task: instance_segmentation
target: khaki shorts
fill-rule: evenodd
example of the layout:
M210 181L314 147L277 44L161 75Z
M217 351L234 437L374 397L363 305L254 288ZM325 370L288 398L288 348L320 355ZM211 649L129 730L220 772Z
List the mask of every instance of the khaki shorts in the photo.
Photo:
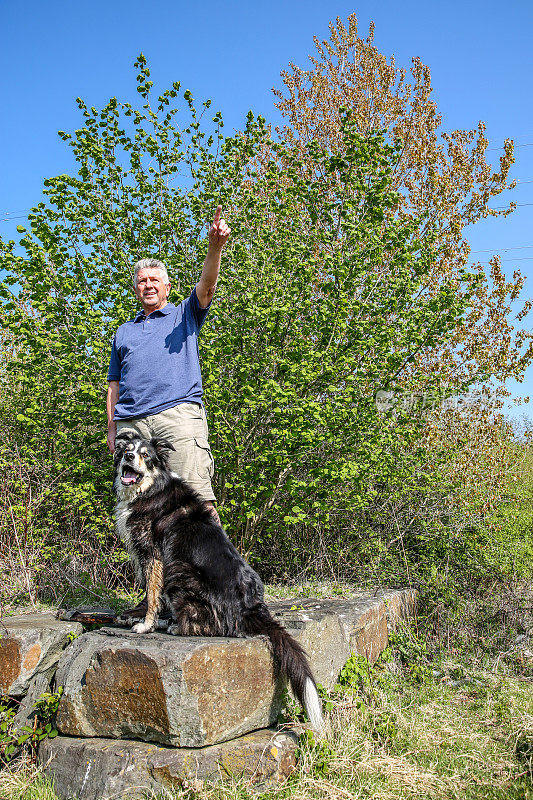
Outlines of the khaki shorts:
M153 415L140 418L117 420L117 434L124 431L136 432L144 438L149 439L156 437L168 439L176 449L169 452L169 465L171 470L176 473L185 481L206 501L216 501L211 482L214 474L214 462L208 441L208 430L205 409L196 403L181 403L174 407Z

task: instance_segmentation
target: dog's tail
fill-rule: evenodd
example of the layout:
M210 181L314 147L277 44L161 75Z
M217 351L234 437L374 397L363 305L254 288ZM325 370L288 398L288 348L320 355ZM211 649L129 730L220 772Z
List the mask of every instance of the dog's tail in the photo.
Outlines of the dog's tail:
M266 635L270 640L273 653L280 665L280 669L289 679L293 692L300 703L305 709L312 727L317 733L321 733L323 729L323 720L320 699L318 695L316 684L304 650L301 646L288 632L284 627L273 618L266 606L262 604L257 606L245 613L244 618L247 633L258 635Z

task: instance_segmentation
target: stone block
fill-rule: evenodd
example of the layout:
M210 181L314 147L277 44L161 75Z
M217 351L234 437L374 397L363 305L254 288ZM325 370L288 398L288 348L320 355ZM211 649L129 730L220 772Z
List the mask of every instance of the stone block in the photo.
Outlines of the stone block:
M57 727L60 732L72 736L130 738L180 747L199 747L225 741L276 722L281 706L283 682L275 677L274 663L268 644L262 636L248 639L173 637L160 633L140 635L119 629L103 628L80 637L63 653L56 675L56 683L64 688L57 715Z
M63 650L69 643L73 636L81 634L84 628L78 623L58 620L52 613L32 613L2 618L2 635L0 639L0 693L19 698L25 696L33 682L41 685L49 683Z
M410 607L407 596L410 592L402 590L374 596L365 591L351 599L333 598L322 599L300 598L270 603L269 608L273 614L305 648L317 681L329 690L334 684L340 670L353 652L366 657L371 663L375 662L388 643L387 622L388 612L395 621L407 615Z
M292 636L304 647L317 682L327 688L332 687L340 670L350 655L349 640L339 612L341 607L339 600L320 600L319 599L292 599L269 603L269 608L274 617L285 626Z
M62 620L79 622L85 626L98 625L107 625L114 624L116 620L117 614L114 609L108 607L80 606L70 609L58 609L56 617Z
M119 741L100 738L87 739L58 736L54 739L43 741L39 749L39 761L44 764L47 774L54 779L55 790L61 800L69 800L73 797L80 800L139 800L151 792L164 792L175 787L188 787L195 790L198 781L205 780L216 782L230 778L243 778L254 791L265 790L280 783L294 770L296 760L297 734L293 731L260 730L229 742L196 749L172 749L142 742L123 740Z
M394 630L403 622L416 617L418 606L418 592L414 589L407 589L403 590L389 591L383 593L382 596L386 606L387 614L387 621L389 630Z

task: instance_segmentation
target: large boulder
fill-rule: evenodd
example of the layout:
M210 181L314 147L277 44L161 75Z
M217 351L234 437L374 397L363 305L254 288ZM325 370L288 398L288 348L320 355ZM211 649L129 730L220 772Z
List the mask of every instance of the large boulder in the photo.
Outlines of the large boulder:
M416 592L409 590L398 590L385 593L372 594L363 591L351 599L334 598L322 599L295 599L270 603L269 607L274 616L284 625L306 650L317 681L327 689L332 688L341 669L352 653L365 656L371 663L375 662L388 643L388 628L393 629L402 620L416 614Z
M70 800L73 796L80 800L144 800L152 792L163 792L177 786L187 786L194 790L198 781L207 779L214 782L231 778L244 778L256 791L266 789L279 783L294 770L298 735L291 731L260 730L229 742L198 749L172 749L137 741L60 737L42 742L39 751L39 759L54 780L55 791L61 800Z
M67 735L139 739L179 747L200 747L224 741L271 724L278 718L284 685L282 676L277 676L269 645L263 637L245 639L177 637L157 632L143 636L118 628L103 628L78 638L62 655L55 682L64 687L57 718L58 730ZM340 670L352 652L364 655L373 663L387 644L387 616L395 620L411 611L411 600L406 593L396 592L386 598L365 593L348 600L338 598L291 600L270 604L271 611L306 649L317 681L329 689L333 686Z
M393 631L404 622L409 619L416 617L418 606L418 592L414 589L403 589L401 590L390 590L386 591L381 594L386 607L388 630Z
M0 639L0 693L19 698L24 697L32 686L38 686L43 690L47 687L53 675L62 652L72 639L84 631L79 623L58 620L52 613L31 613L22 615L2 617L2 635Z
M230 739L253 730L266 727L275 721L280 711L283 683L275 677L273 661L268 644L263 637L245 639L172 637L161 633L140 635L118 629L104 628L97 632L86 633L75 641L63 654L56 675L56 684L65 687L56 718L59 732L73 736L131 738L180 747L201 747Z

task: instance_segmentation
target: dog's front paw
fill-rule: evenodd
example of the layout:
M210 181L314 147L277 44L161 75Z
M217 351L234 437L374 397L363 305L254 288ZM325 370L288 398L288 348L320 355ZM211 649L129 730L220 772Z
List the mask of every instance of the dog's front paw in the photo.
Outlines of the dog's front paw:
M155 624L151 625L145 622L139 622L132 627L133 632L141 634L152 632L155 628Z

